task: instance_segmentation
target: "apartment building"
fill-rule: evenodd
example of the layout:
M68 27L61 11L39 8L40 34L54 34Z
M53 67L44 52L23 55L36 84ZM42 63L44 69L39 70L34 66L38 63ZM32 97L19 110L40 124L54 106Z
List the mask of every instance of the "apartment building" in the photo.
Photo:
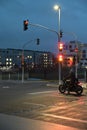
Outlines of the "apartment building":
M24 50L24 62L30 66L33 67L37 65L43 65L44 67L48 67L46 66L51 65L52 67L53 63L53 57L54 57L52 53L51 52L41 51L26 50ZM16 65L20 67L21 67L22 63L22 56L23 50L21 49L16 49L9 48L5 49L0 49L0 66L12 66Z
M87 44L86 43L82 43L78 41L71 41L66 43L65 42L64 47L62 52L66 60L67 57L68 61L73 60L74 57L77 58L77 63L78 67L82 67L87 68ZM68 62L69 64L71 63L69 62Z

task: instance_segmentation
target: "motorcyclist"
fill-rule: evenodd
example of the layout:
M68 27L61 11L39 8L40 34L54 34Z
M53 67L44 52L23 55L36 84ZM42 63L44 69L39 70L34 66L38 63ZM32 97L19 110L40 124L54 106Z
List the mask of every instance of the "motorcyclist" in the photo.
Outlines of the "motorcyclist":
M65 80L69 80L70 82L70 84L68 90L68 95L70 91L70 88L74 86L75 82L76 79L74 70L72 68L69 73L64 79Z

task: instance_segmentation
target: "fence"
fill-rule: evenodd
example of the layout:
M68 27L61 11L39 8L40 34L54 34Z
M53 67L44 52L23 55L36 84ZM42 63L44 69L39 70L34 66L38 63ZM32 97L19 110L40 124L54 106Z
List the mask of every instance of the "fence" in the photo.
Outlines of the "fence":
M51 71L47 72L49 71L38 72L25 72L24 75L24 79L27 80L30 78L46 79L49 80L58 80L59 79L58 76L58 70L53 71L55 70ZM20 72L13 72L15 73L11 72L3 72L5 73L1 72L0 73L0 80L22 80L22 73ZM87 74L85 70L83 69L80 70L78 70L78 77L79 79L83 79L85 82L87 80L86 76L87 78ZM62 72L62 78L70 71L62 70L63 74Z

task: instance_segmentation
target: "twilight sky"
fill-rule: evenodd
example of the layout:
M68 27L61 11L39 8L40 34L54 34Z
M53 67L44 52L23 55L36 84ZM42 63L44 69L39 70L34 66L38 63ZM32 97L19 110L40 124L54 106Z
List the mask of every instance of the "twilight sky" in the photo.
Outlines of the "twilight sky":
M44 51L50 51L56 53L57 53L57 43L58 39L56 33L51 32L41 28L40 27L28 26L28 30L27 31L23 31L23 20L24 20L28 19L30 23L35 24L39 24L45 26L58 32L58 12L52 9L55 4L59 4L61 7L61 29L64 33L62 40L64 42L70 41L71 40L75 40L76 36L78 38L76 39L82 42L87 43L87 0L41 0L0 0L0 48L14 48L21 49L25 43L32 40L25 48L26 49ZM40 44L38 47L36 44L35 38L40 38ZM74 37L72 34L73 32L75 35Z

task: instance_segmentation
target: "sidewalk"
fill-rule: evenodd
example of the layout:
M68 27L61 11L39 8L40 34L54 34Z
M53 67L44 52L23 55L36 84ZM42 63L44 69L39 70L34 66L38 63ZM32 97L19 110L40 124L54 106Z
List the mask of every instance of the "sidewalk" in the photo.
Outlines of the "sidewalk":
M60 85L57 83L50 83L50 82L46 84L47 86L54 87L58 87ZM87 83L82 81L81 81L80 85L84 88L87 88Z
M0 130L79 130L79 129L71 127L61 125L52 123L45 122L36 120L29 119L20 117L6 115L4 114L0 114Z
M56 82L52 81L54 82L48 80L44 80L38 79L39 80L35 79L29 79L31 80L26 80L22 83L27 83L34 81L32 82L46 82L46 86L54 87L58 87L59 86L58 82L54 81ZM23 82L20 80L0 80L0 82L6 82L17 83L21 83ZM81 86L84 88L87 88L87 83L84 81L79 81L81 82Z

